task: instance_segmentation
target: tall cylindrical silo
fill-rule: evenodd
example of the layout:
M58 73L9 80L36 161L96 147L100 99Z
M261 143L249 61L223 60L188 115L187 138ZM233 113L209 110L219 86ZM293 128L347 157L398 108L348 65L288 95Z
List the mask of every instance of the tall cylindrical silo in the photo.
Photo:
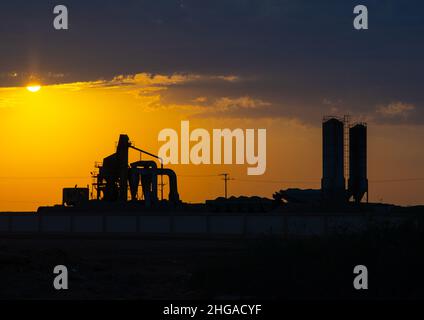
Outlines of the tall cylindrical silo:
M321 183L323 197L325 201L338 202L342 202L346 200L345 182L344 173L344 123L336 118L324 119L322 128L323 140L323 175Z
M349 179L348 184L349 196L353 198L355 202L359 203L368 191L367 166L367 128L366 124L360 123L350 128L349 133Z

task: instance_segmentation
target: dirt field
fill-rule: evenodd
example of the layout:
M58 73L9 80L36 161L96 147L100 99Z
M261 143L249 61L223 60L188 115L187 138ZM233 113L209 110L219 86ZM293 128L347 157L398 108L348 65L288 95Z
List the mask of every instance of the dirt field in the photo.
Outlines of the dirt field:
M98 239L54 239L1 239L0 244L0 299L68 299L181 299L202 298L202 293L191 290L189 283L192 267L207 259L213 259L215 255L238 253L244 245L239 242L194 240ZM53 268L57 265L65 265L69 272L69 291L56 291L53 287Z
M243 240L167 239L95 239L91 238L71 239L0 239L0 299L141 299L145 300L218 299L377 299L409 299L424 298L424 233L410 228L395 230L374 230L362 235L292 240L274 239ZM353 287L353 268L359 264L367 266L369 275L369 290L356 291ZM69 272L69 290L56 291L53 286L54 275L53 270L56 265L65 265Z

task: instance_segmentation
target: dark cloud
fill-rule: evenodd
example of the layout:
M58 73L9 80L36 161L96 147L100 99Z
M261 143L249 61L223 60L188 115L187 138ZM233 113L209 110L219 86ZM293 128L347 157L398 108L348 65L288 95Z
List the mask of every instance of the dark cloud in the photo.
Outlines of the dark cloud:
M0 55L0 86L20 85L31 75L37 75L47 83L55 83L109 79L121 74L133 74L141 72L167 74L181 73L215 75L237 75L243 80L236 83L197 84L189 83L169 92L163 99L195 99L187 92L195 88L198 96L210 96L212 100L224 97L235 99L246 96L273 104L265 108L245 108L233 112L240 116L276 116L295 117L314 122L324 113L333 110L370 115L383 121L396 122L395 117L386 117L376 111L379 106L386 106L399 102L414 105L414 116L401 120L420 124L424 119L424 94L422 89L424 45L424 2L415 0L405 1L364 0L360 3L368 6L370 17L369 30L361 32L352 29L353 9L359 1L269 0L163 0L147 1L123 0L61 1L68 6L70 17L70 31L55 31L52 26L54 1L28 1L17 0L0 2L0 37L2 44ZM22 76L10 76L15 72Z

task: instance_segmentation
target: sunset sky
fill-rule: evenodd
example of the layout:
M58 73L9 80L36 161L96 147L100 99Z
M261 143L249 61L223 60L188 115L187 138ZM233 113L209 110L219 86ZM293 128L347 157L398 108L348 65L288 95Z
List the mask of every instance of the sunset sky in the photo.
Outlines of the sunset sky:
M61 1L69 10L70 30L57 32L52 26L54 1L17 1L0 2L0 211L34 210L40 205L50 205L61 202L61 188L75 185L84 186L91 183L90 174L95 162L114 152L119 135L126 132L137 147L156 153L161 145L156 138L163 128L179 129L181 120L189 120L191 128L267 128L267 172L262 176L246 176L246 166L212 165L208 166L178 165L172 166L179 176L180 195L183 201L196 202L223 196L223 182L218 174L228 171L235 180L229 182L229 194L234 195L257 195L271 197L273 192L289 187L319 188L321 176L321 122L324 115L349 113L355 120L368 122L370 200L409 205L424 203L424 89L424 18L424 4L420 1L360 1L369 8L369 31L353 30L353 9L358 1L331 1L321 2L301 0L201 1ZM31 83L41 83L40 91L30 92L25 88Z

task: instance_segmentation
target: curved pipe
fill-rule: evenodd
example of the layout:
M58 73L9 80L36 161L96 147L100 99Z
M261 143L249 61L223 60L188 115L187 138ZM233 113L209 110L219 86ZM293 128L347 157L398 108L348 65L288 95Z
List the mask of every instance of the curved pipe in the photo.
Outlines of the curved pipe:
M179 202L179 197L177 183L177 177L174 171L170 169L164 168L166 169L162 168L161 169L157 169L158 174L162 174L167 175L169 179L170 189L169 196L169 200L172 202Z
M152 188L154 198L157 199L157 175L164 175L168 176L169 180L170 188L169 197L169 201L174 202L180 202L179 197L177 181L177 177L174 171L170 169L164 168L157 168L157 165L155 161L138 161L130 164L132 168L143 167L147 171L151 171L152 177ZM143 183L143 177L142 180Z
M150 192L152 195L153 201L155 202L158 200L157 195L157 165L155 161L148 160L144 160L142 161L138 161L130 164L131 168L143 167L146 173L147 171L151 176L151 182L146 179L146 178L141 177L141 180L144 194L146 202L150 202ZM148 185L150 185L150 182L151 184L151 189L152 190L146 191L149 189ZM141 172L141 170L137 172Z
M131 163L130 166L134 168L135 167L141 167L148 168L150 167L154 169L157 169L157 165L155 161L149 161L143 160L145 161L139 161Z

